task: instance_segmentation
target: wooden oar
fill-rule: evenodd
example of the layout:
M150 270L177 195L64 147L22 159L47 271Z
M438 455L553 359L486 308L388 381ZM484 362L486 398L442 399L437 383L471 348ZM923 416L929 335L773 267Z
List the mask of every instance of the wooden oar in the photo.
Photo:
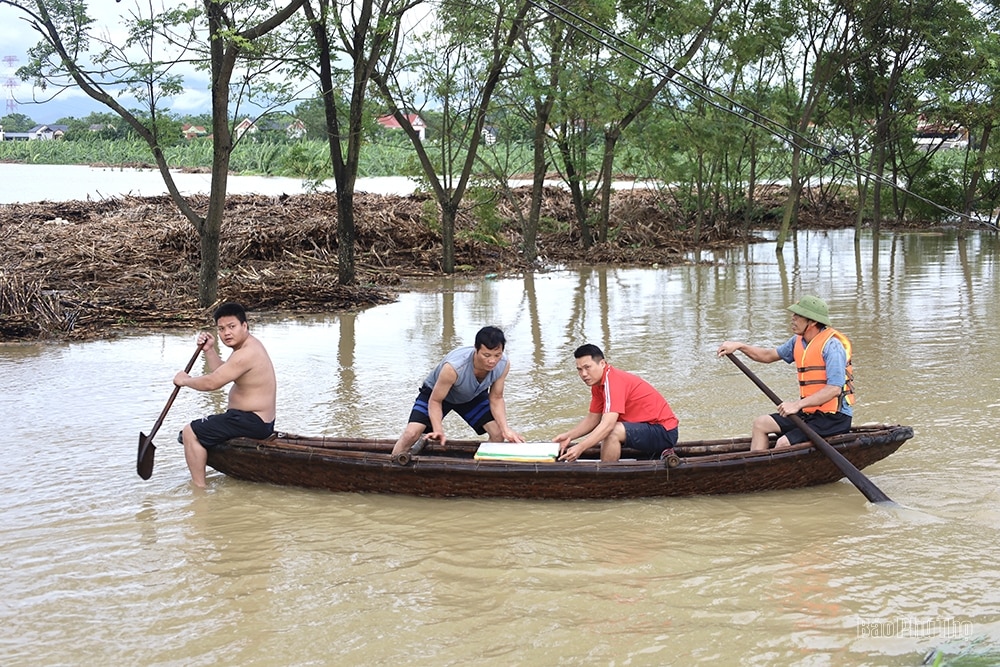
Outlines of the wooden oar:
M154 461L155 446L152 441L177 395L180 387L175 385L170 397L148 436L140 432L137 460L137 473L142 479L147 480L151 477ZM203 348L199 344L184 370L189 373Z
M892 503L891 499L883 492L845 457L810 427L797 414L787 415L798 428L802 430L818 449L827 456L866 497L871 503ZM749 368L732 353L725 355L741 370L778 406L783 401L755 375Z

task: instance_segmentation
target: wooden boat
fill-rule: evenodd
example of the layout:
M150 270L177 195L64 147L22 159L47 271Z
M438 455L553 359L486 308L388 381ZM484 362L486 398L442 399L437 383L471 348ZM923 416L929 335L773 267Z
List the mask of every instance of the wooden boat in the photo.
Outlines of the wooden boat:
M475 460L479 441L448 441L445 446L430 440L417 454L392 457L393 440L314 437L280 434L268 440L235 439L209 450L208 465L227 475L240 480L323 489L339 492L374 492L436 497L494 497L540 499L606 499L741 493L805 487L834 482L844 475L828 457L808 443L757 453L749 453L749 437L679 443L672 456L654 460L637 460L635 452L625 449L619 462L601 463L596 447L587 453L590 457L571 462L548 461L535 463ZM910 426L871 424L854 428L850 433L826 439L859 470L887 457L914 435Z

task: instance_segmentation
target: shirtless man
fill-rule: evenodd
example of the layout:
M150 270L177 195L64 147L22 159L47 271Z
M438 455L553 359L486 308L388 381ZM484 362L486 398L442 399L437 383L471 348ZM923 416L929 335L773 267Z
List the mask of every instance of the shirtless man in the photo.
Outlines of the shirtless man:
M185 426L179 437L184 446L186 460L194 486L205 487L207 449L235 437L266 439L273 433L276 408L276 380L272 363L262 343L250 334L245 311L241 305L229 302L219 306L214 313L218 334L222 342L234 351L224 363L215 345L215 338L208 332L199 333L198 340L210 372L205 375L194 377L183 371L176 373L173 382L177 387L188 387L201 391L213 391L233 382L226 412L196 420Z
M510 366L505 350L506 339L502 331L492 326L482 327L475 337L474 346L458 348L449 353L425 379L411 411L408 423L392 450L393 455L407 452L423 433L427 432L427 438L444 444L446 440L443 425L443 417L454 409L479 434L488 433L490 442L524 442L523 437L512 430L507 424L504 385Z

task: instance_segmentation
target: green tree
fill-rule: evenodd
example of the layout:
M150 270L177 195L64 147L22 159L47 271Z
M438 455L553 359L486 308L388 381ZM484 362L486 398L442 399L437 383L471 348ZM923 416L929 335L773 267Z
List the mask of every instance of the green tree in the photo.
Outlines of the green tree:
M817 111L826 100L830 85L853 57L848 48L850 33L846 16L837 3L830 3L823 0L801 0L791 8L792 16L784 18L794 32L794 40L788 40L776 54L779 71L784 78L783 89L790 91L798 89L789 99L782 122L790 129L791 147L790 183L776 245L779 252L783 249L792 221L796 219L803 187L804 154L814 153L816 149L810 138L810 128L814 123ZM800 44L801 48L788 47Z
M86 141L96 139L110 140L123 139L130 133L127 123L118 115L113 113L92 112L82 119L73 117L61 119L57 122L69 126L65 138L70 141Z
M2 126L5 132L27 132L39 124L26 115L19 113L10 113L0 118L0 126Z
M397 42L403 13L418 3L407 0L357 0L349 12L342 11L338 3L327 0L312 0L303 5L313 39L315 59L323 112L323 135L327 140L337 194L338 222L338 282L343 285L354 284L356 275L355 260L356 226L354 216L354 197L362 146L365 136L365 112L369 84L379 61L393 56L392 50ZM347 71L337 72L338 64L342 59L348 63ZM341 82L350 92L346 99L339 93Z
M455 271L455 224L459 209L473 174L491 101L503 74L512 48L522 30L532 0L469 3L447 0L438 7L434 28L417 40L417 45L408 56L379 64L372 76L391 112L414 146L422 171L440 209L443 253L442 268L447 274ZM429 99L440 104L441 118L434 141L423 141L411 122L408 110L419 109Z
M837 88L844 97L838 103L850 107L855 115L855 127L870 126L871 155L863 180L859 183L860 201L864 203L870 184L872 201L872 228L877 236L880 229L883 205L882 197L886 187L897 182L891 170L893 164L901 165L905 158L899 151L911 151L916 116L927 103L928 96L937 95L939 89L949 88L950 68L939 65L949 57L969 47L968 34L956 26L968 25L969 6L959 1L919 0L913 2L897 0L862 0L852 7L851 21L853 56L839 74Z
M502 79L498 88L496 105L491 111L491 118L503 118L508 122L496 123L500 136L500 146L506 146L517 138L513 130L519 124L514 118L519 117L528 130L527 134L530 138L532 183L527 215L518 206L508 186L512 170L495 174L495 179L520 220L522 236L522 251L525 261L532 262L537 258L537 241L546 177L549 171L548 142L551 117L573 40L581 40L586 37L567 23L546 11L526 23L511 56L513 75Z
M611 79L607 95L601 97L602 104L598 107L604 120L602 142L601 165L597 180L600 185L600 207L598 237L602 242L607 240L615 156L618 143L624 133L650 107L679 71L683 71L712 33L714 23L724 4L722 0L714 0L713 5L705 5L699 0L672 4L667 10L662 5L628 1L622 2L619 11L618 30L624 32L623 41L642 50L637 55L626 50L602 69ZM656 54L661 62L671 62L667 68L651 66L643 56L647 53Z
M40 88L75 86L119 115L136 135L147 143L173 202L194 227L200 238L199 301L205 308L216 302L218 292L220 232L224 213L229 168L235 140L230 123L231 106L240 108L233 98L233 78L240 63L247 66L239 72L237 96L249 94L250 86L269 70L266 36L294 14L305 0L289 0L289 4L271 14L268 2L253 0L222 2L204 0L201 8L178 5L158 14L142 15L138 6L123 17L129 35L121 44L96 32L83 2L76 0L0 0L22 12L30 26L41 36L41 41L29 51L29 64L17 70L22 80L32 79ZM179 125L165 109L168 100L183 90L183 80L173 67L184 60L206 65L211 75L213 155L209 202L204 215L195 209L175 184L164 150L178 139ZM144 108L132 112L119 102L122 92L134 96ZM159 56L167 47L173 55L162 61Z

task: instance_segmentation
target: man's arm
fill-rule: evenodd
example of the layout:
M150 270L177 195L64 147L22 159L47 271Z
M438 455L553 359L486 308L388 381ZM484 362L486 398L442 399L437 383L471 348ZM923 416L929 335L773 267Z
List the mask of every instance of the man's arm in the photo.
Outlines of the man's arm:
M443 402L458 378L457 372L450 363L445 363L440 372L428 400L428 412L431 424L431 432L426 435L430 439L439 440L441 444L445 444L446 438L443 427Z
M719 347L717 351L717 356L720 357L739 351L752 360L763 363L771 363L779 360L780 358L776 348L766 348L757 346L753 346L743 342L735 341L725 341Z
M619 413L615 412L606 412L601 415L599 421L586 437L581 440L576 446L581 454L592 446L596 446L603 441L605 437L611 433L618 421Z
M586 435L594 430L600 422L602 415L601 413L588 412L588 414L575 426L569 430L559 434L553 438L553 442L558 442L560 445L560 452L563 453L574 439Z
M218 366L208 374L200 376L191 376L183 372L178 372L174 379L174 384L181 387L187 387L202 391L211 391L219 389L232 382L236 381L251 368L251 359L249 353L243 350L235 350L225 362L220 362ZM212 366L212 355L206 350L206 356L210 369ZM215 358L219 358L218 352L215 350Z
M601 414L590 412L585 420L592 424L591 428L583 433L571 436L564 446L561 442L561 453L560 460L572 461L578 459L585 451L598 444L613 430L618 421L619 413L609 412ZM587 435L575 445L568 446L572 439L585 434Z
M500 377L492 383L488 393L491 413L500 429L504 440L510 442L524 442L523 436L513 431L508 425L506 415L506 408L504 394L505 380L510 369L509 361Z
M832 399L838 398L842 392L842 388L834 385L825 385L823 388L810 396L796 400L783 401L777 408L777 412L783 416L787 416L792 414L796 414L805 408L815 406L821 405Z

